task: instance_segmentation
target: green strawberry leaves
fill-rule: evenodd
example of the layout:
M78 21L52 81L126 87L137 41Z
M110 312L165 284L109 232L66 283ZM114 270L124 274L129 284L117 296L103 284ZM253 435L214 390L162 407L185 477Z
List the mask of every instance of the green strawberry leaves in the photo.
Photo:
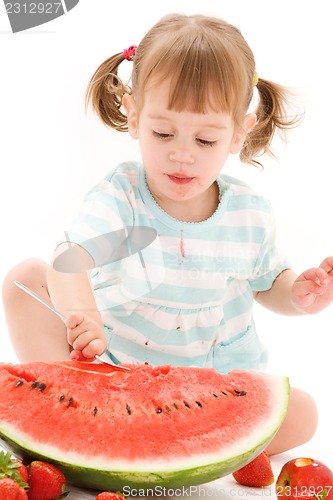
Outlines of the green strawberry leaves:
M28 484L22 480L22 478L18 470L22 464L18 461L12 458L11 452L5 453L2 449L0 452L0 479L9 478L15 480L20 486L24 488L28 488Z

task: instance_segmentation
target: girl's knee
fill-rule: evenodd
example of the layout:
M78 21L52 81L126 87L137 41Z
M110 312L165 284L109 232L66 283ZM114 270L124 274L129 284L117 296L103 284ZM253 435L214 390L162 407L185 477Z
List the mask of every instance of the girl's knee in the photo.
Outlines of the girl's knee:
M302 445L309 441L314 435L316 431L318 423L318 413L316 404L313 398L306 392L299 389L291 388L290 401L286 417L274 439L267 448L267 452L272 455L277 454Z
M290 415L290 421L293 423L292 428L295 430L299 428L298 432L301 443L299 444L303 444L309 441L314 435L317 429L318 423L318 412L316 403L312 396L308 393L302 390L294 388L291 388L290 403L288 412Z
M12 295L12 293L17 291L17 287L15 285L15 280L19 281L23 283L29 287L34 288L37 283L46 283L46 277L47 269L48 265L43 261L39 259L35 258L30 258L18 264L10 270L5 277L2 284L2 291L4 302L6 298Z

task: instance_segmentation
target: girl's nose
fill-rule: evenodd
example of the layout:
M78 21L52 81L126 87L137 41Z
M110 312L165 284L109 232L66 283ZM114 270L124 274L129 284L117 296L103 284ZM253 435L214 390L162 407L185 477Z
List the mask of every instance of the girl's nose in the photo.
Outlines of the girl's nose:
M195 160L193 156L189 150L183 149L177 149L177 150L169 154L169 158L172 162L184 164L194 164Z
M173 151L169 154L169 158L172 162L177 163L181 163L191 165L194 163L194 156L193 156L191 148L189 144L183 144L185 143L181 144L174 144Z

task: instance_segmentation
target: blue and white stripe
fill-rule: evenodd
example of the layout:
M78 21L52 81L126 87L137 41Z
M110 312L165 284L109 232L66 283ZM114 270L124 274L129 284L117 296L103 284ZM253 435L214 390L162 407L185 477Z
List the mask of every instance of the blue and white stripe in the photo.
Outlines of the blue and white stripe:
M91 276L97 303L108 332L108 348L113 357L120 362L185 365L213 366L222 372L235 368L262 369L267 359L267 353L257 337L252 316L253 291L268 290L280 272L289 267L289 263L276 250L274 219L269 201L253 192L249 187L229 177L222 176L217 180L220 191L220 203L215 213L205 221L197 223L180 222L171 217L158 206L148 190L143 165L133 162L127 162L120 165L87 194L78 216L66 233L71 242L85 246L97 262L104 259L103 263L92 270ZM117 239L121 231L126 239L132 227L149 228L157 234L151 243L140 251L126 253L126 247L122 258L112 262L112 255L117 254ZM117 234L117 238L101 243L103 235Z

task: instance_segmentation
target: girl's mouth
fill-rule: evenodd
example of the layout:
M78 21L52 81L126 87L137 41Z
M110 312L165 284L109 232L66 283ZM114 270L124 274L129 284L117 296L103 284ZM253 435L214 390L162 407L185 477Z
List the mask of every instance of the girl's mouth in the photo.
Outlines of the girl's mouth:
M168 178L173 182L177 184L186 184L190 183L193 179L193 177L189 177L183 174L179 173L174 173L176 174L168 174Z

